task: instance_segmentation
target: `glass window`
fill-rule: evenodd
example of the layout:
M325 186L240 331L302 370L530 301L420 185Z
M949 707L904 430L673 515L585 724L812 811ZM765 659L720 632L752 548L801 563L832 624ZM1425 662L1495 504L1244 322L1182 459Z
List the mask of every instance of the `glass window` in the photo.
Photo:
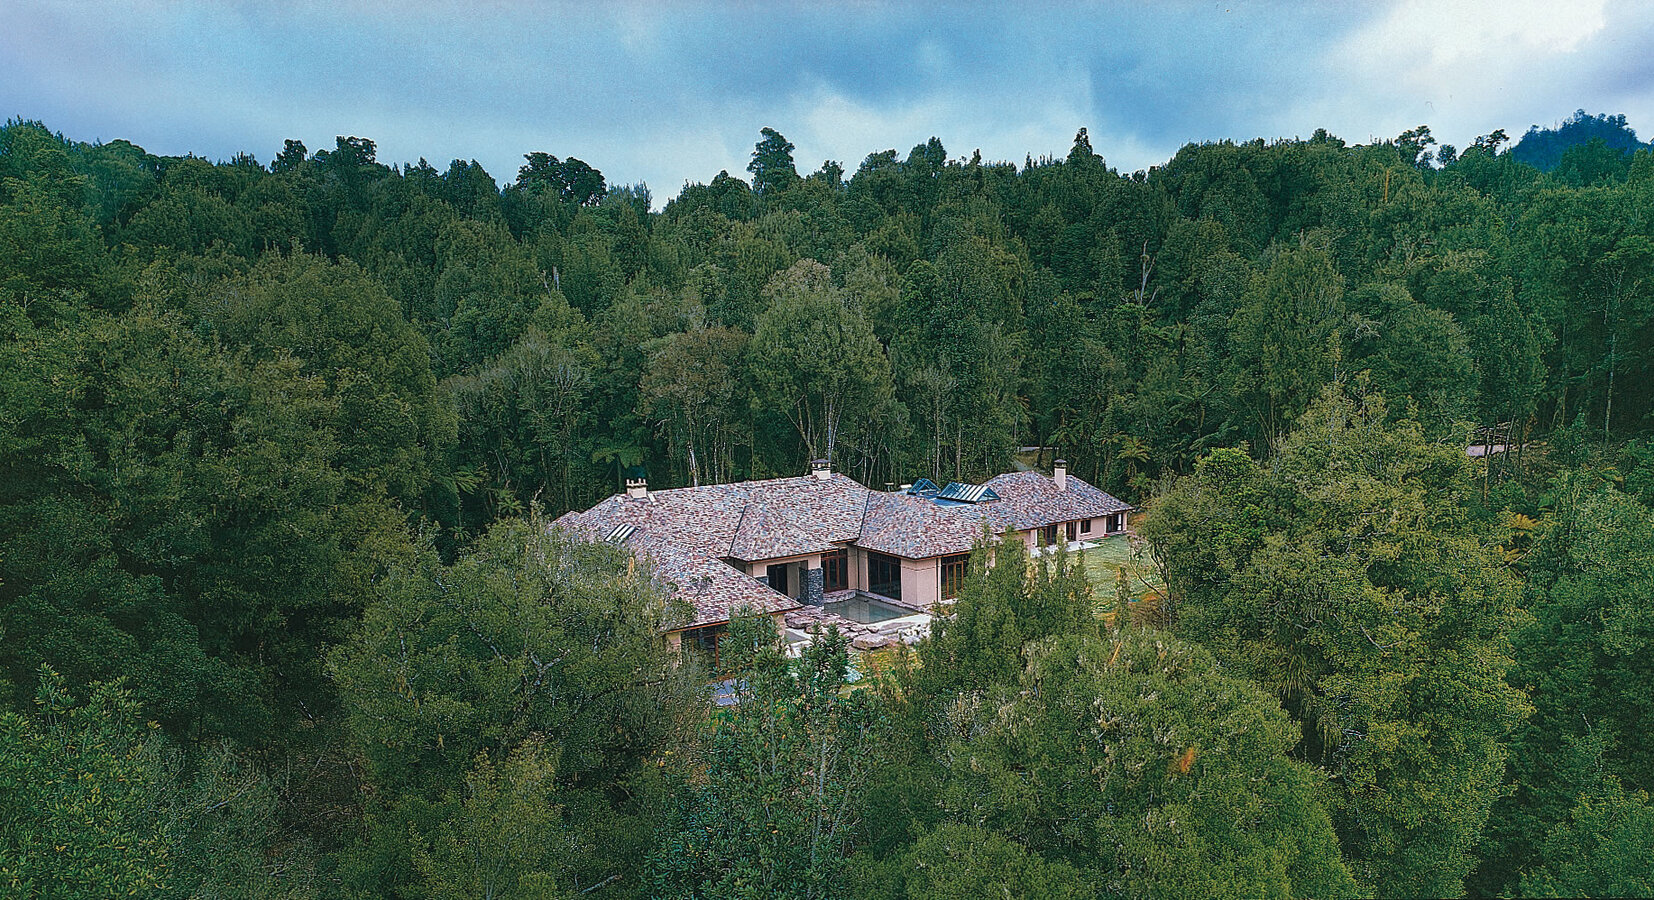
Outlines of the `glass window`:
M941 584L940 591L942 599L953 599L958 597L963 586L968 568L969 553L943 557L941 561Z
M1057 540L1057 524L1052 524L1044 527L1041 531L1042 543L1046 546L1052 546L1056 544Z
M1086 519L1081 521L1080 526L1080 532L1083 534L1088 534L1092 532L1093 519Z
M901 600L901 569L900 560L895 557L869 551L867 555L868 591L896 600Z
M686 630L683 634L681 646L688 651L698 653L712 670L716 671L720 663L719 654L719 647L721 636L726 631L727 625L719 624Z
M848 590L848 555L846 550L841 549L823 554L821 566L823 571L823 589L828 592Z
M773 590L790 597L791 593L789 586L789 564L784 564L766 566L767 583Z
M1078 523L1075 521L1066 522L1065 532L1067 541L1072 542L1077 541L1077 529Z

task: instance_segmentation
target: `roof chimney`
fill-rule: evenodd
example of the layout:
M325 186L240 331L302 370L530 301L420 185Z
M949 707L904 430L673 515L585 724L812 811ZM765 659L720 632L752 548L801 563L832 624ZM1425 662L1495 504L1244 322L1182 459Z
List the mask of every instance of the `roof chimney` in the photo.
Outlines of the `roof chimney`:
M817 459L812 461L811 466L811 473L815 478L825 481L830 479L832 473L827 459Z
M640 478L636 479L629 479L625 482L626 486L626 493L629 498L642 500L648 498L647 482L645 478Z
M1056 459L1054 465L1053 478L1058 491L1066 491L1067 475L1067 462L1063 459Z

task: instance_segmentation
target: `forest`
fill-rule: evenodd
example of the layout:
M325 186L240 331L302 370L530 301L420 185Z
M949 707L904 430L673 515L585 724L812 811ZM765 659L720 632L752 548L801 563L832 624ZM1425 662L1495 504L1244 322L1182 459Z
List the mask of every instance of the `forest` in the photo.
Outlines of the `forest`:
M1113 170L1080 129L1067 156L1008 162L950 155L938 139L802 173L783 134L762 128L746 171L687 185L658 210L647 186L610 184L593 164L536 150L505 187L474 162L386 164L361 136L314 151L291 139L268 160L153 156L129 142L83 143L17 118L0 128L0 895L31 898L841 898L1650 896L1654 883L1654 258L1654 154L1580 141L1542 171L1513 153L1502 130L1455 149L1420 128L1360 146L1318 130L1310 139L1192 144L1147 172ZM735 623L718 672L667 652L658 635L678 616L642 561L547 526L645 474L654 488L803 474L816 457L867 485L978 480L1005 470L1023 446L1130 502L1165 589L1150 602L1090 583L1070 553L1032 564L1015 543L984 534L957 605L924 642L870 672L833 633L792 661L760 618ZM741 702L715 709L708 684L722 676Z

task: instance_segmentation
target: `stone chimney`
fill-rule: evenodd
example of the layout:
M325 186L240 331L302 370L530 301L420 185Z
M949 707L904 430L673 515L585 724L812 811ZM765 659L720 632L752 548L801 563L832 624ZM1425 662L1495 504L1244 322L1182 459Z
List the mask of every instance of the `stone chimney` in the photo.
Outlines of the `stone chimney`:
M644 500L648 498L647 482L645 478L639 478L626 480L626 492L628 497L633 499Z
M1058 491L1066 491L1067 477L1067 462L1063 459L1058 459L1054 461L1053 479Z
M812 461L811 466L811 473L815 478L825 481L830 479L832 473L827 460L823 459L817 459Z

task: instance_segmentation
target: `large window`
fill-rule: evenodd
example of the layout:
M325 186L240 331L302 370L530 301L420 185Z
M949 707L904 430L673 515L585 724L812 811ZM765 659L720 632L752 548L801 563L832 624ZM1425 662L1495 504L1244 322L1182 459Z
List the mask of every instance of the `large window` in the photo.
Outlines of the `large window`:
M893 599L901 600L901 564L898 558L870 551L867 555L868 591Z
M824 553L821 560L821 567L823 571L823 590L829 592L847 590L849 586L848 575L848 557L847 550L841 549Z
M1078 523L1075 521L1066 522L1066 540L1069 542L1075 542L1077 539L1077 529Z
M1057 524L1051 524L1041 529L1041 536L1043 545L1048 546L1054 546L1057 542Z
M712 671L717 671L720 662L719 655L719 646L721 638L727 628L725 623L686 630L682 634L682 648L687 651L699 654Z
M1090 534L1092 531L1093 519L1085 519L1081 521L1080 530L1081 534Z
M953 599L958 597L964 584L969 562L969 553L943 557L941 561L941 598L946 599Z
M775 591L788 596L792 596L789 584L789 564L780 564L766 566L767 584Z

